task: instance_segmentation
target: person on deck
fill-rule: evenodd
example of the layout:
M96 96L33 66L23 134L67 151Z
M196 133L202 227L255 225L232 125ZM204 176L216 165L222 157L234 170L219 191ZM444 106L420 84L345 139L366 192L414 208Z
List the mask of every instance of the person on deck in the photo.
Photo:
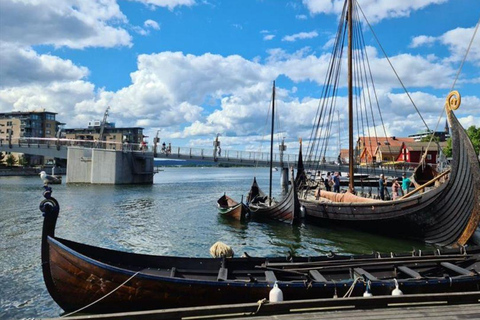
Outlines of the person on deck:
M333 179L334 185L334 189L333 191L337 193L340 193L340 183L339 172L335 172Z
M392 183L392 199L395 200L400 196L401 188L400 184L398 183L397 179L394 179Z
M379 183L379 193L381 200L384 200L385 198L385 189L386 183L385 179L384 174L380 174Z
M403 173L402 176L402 195L406 195L409 191L409 187L411 186L412 182L406 175L406 173Z
M325 190L327 191L331 191L331 187L333 184L333 182L332 177L330 172L327 172L327 175L325 179L324 180Z

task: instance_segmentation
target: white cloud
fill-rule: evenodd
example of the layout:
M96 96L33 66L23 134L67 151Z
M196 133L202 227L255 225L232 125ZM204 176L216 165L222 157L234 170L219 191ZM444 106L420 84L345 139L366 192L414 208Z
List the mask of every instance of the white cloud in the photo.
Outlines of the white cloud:
M29 48L18 47L4 42L0 42L0 59L1 63L0 72L0 88L11 86L22 86L28 84L42 84L47 85L52 82L65 81L73 81L82 79L88 76L88 69L84 67L75 66L71 60L64 60L58 57L47 54L39 54Z
M457 62L463 60L470 44L475 28L458 28L448 31L437 37L421 35L413 38L410 47L415 48L423 46L430 46L435 43L439 43L446 46L448 48L451 55L446 59L450 62ZM477 34L470 46L470 50L467 57L467 61L470 61L480 66L480 36Z
M155 7L165 7L169 9L170 10L172 10L179 6L188 6L186 7L192 6L196 4L196 0L129 0L132 1L139 2L144 4L147 5Z
M466 53L474 32L474 27L470 28L458 28L448 31L438 38L441 42L441 43L447 46L451 54L449 60L454 61L459 61L463 60ZM466 60L474 63L478 66L480 66L480 32L478 30L475 38L471 45L469 53Z
M0 4L0 12L2 12L2 19L0 19L0 41L15 43L26 46L37 45L52 45L56 47L67 47L80 49L88 47L101 47L132 46L131 37L127 31L115 25L122 23L126 23L127 19L121 11L115 0L94 1L68 0L48 0L26 1L2 0Z
M269 34L267 35L266 35L262 38L266 41L272 40L275 36L276 35Z
M156 21L149 19L145 21L144 24L145 27L148 28L156 30L159 30L160 28L159 24Z
M438 40L435 37L422 35L420 36L418 36L412 39L412 41L410 45L411 48L416 48L422 46L430 46Z
M282 41L294 42L300 39L309 39L314 38L318 36L318 34L316 31L312 31L310 32L302 32L292 35L290 35L283 37Z
M361 2L361 7L370 23L375 23L387 18L408 17L411 12L419 10L431 5L447 2L449 0L404 0L400 1L382 0L366 0ZM321 14L334 14L338 15L342 12L345 1L343 0L303 0L303 3L312 15Z

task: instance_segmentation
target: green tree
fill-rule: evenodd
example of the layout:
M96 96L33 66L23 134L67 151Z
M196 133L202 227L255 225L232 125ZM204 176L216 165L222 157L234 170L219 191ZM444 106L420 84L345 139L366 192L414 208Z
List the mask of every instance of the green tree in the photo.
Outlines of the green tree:
M480 125L477 129L477 127L473 125L467 129L467 133L474 147L475 151L477 155L480 153Z
M467 134L472 142L475 151L477 155L480 153L480 127L473 126L475 125L471 126L466 130ZM447 140L447 145L443 150L444 154L448 157L452 157L452 139L450 138L448 139Z
M421 138L420 142L430 142L431 136L432 135L427 135L429 136L425 136ZM434 141L440 142L440 140L438 136L434 136L432 141L433 141L436 142Z
M453 139L449 138L447 140L447 146L442 149L444 154L445 154L446 157L451 157L452 155L452 140Z
M24 155L20 157L19 156L18 163L20 166L24 167L28 166L29 162L27 157Z
M6 159L5 161L8 167L9 165L10 167L16 164L17 163L17 159L11 154L9 154Z

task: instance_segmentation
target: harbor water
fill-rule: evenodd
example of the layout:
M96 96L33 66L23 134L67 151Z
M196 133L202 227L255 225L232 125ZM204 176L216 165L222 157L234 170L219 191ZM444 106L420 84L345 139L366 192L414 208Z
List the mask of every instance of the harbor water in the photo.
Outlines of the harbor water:
M217 213L216 200L224 193L239 201L246 196L255 175L262 190L268 191L269 168L166 167L154 177L154 185L80 185L70 184L52 185L53 195L60 203L60 214L57 224L56 235L70 240L113 249L147 254L201 257L208 257L210 246L219 240L231 246L237 257L246 252L252 256L286 256L290 254L305 256L323 255L331 251L342 254L410 251L414 249L426 249L423 243L400 239L394 239L343 228L326 227L303 222L293 225L272 221L243 223L226 219ZM42 278L40 254L41 229L43 219L38 207L43 198L43 184L39 177L0 177L0 236L1 246L0 275L0 319L19 319L57 317L63 312L49 296ZM272 194L281 198L280 171L276 171L274 175Z

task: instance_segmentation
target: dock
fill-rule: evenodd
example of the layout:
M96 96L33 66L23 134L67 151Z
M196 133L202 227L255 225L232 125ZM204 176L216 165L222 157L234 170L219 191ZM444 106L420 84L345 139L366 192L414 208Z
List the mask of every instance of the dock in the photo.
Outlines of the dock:
M101 320L121 319L138 320L197 319L228 319L232 320L247 319L265 320L270 319L298 320L317 319L421 319L425 320L452 319L480 319L480 291L473 292L426 294L403 295L399 296L356 297L287 301L270 303L266 300L262 300L255 303L248 303L229 305L220 305L132 312L92 315L67 316L61 319L80 320L92 319Z

